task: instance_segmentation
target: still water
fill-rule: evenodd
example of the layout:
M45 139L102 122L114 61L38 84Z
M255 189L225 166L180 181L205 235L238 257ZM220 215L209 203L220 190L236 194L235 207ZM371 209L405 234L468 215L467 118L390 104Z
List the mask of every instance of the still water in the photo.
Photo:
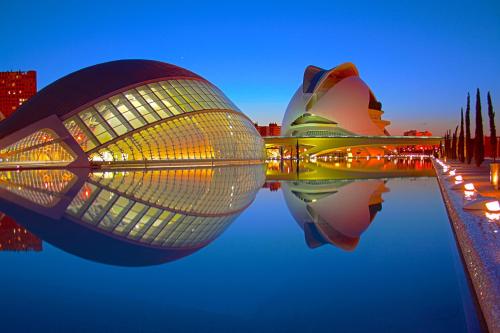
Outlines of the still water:
M127 170L88 173L81 170L58 170L0 171L0 266L0 332L380 332L463 332L480 330L475 306L431 165L427 160L372 160L342 160L295 164L274 162L267 165L188 169Z

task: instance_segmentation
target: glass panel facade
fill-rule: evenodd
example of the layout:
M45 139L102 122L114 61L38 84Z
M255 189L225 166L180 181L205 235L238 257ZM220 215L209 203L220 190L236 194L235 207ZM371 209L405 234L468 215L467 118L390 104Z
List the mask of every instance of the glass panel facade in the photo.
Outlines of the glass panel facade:
M219 235L245 207L249 205L264 182L265 174L262 165L244 165L246 166L219 168L168 169L110 172L94 172L65 211L70 216L96 226L106 232L113 233L132 240L157 246L178 247L193 247L203 244Z
M85 152L86 152L96 147L99 143L96 138L92 135L90 131L81 121L78 117L72 117L67 120L63 123L73 137Z
M44 165L65 166L75 160L75 156L64 144L52 130L48 129L42 129L30 135L5 148L0 150L0 163L7 166L11 164L14 165L19 165L26 164L35 165L38 163Z
M102 118L96 111L94 108L89 108L78 114L79 117L87 127L96 139L102 144L107 142L117 136L108 124Z
M263 160L265 157L262 140L249 120L239 113L234 105L215 87L207 82L196 80L170 80L148 84L117 94L86 109L64 121L65 126L93 162L112 161L122 162L143 161L200 160L207 159L248 160ZM191 114L194 110L199 112Z
M219 111L213 111L204 113L197 113L175 118L158 123L104 146L97 152L90 156L93 161L113 161L117 162L145 160L154 161L191 160L215 159L220 160L261 160L263 154L261 138L253 132L253 126L246 118L234 113Z

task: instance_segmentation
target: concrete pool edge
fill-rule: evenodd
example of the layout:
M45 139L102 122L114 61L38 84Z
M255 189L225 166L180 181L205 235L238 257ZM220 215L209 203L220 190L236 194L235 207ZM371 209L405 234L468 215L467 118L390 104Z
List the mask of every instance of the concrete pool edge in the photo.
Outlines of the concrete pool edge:
M458 243L460 251L466 264L468 274L474 288L476 296L487 326L490 332L500 332L500 280L498 274L498 259L495 255L497 251L496 246L498 243L494 237L488 238L481 226L485 224L490 223L484 215L470 213L463 210L464 199L462 191L455 191L451 189L453 184L447 182L436 163L435 159L431 159L436 171L436 175L446 209Z

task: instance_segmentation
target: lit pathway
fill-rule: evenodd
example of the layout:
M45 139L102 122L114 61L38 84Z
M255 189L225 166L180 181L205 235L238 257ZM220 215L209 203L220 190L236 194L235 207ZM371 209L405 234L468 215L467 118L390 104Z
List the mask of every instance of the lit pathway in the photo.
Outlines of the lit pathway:
M466 211L462 208L474 199L475 194L472 198L466 198L465 191L453 189L454 179L443 173L441 166L434 161L435 166L444 201L458 242L481 308L490 332L500 332L500 214L488 214L484 211ZM500 199L500 191L494 189L489 182L489 162L478 168L473 165L468 165L460 163L448 162L451 168L456 170L456 175L461 175L466 183L473 183L479 195Z

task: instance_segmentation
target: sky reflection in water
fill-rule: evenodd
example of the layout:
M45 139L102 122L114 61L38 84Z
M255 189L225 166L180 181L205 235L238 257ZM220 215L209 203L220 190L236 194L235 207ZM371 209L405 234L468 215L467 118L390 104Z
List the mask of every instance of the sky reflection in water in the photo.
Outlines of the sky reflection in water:
M1 209L19 224L18 228L44 240L42 252L12 252L5 244L5 231L13 226L2 221L1 283L2 298L0 306L5 331L167 331L372 331L457 332L478 329L471 298L436 181L429 160L371 160L302 163L298 171L295 163L271 163L266 170L259 166L181 170L120 171L116 173L95 173L87 177L62 171L48 175L46 171L0 173Z

